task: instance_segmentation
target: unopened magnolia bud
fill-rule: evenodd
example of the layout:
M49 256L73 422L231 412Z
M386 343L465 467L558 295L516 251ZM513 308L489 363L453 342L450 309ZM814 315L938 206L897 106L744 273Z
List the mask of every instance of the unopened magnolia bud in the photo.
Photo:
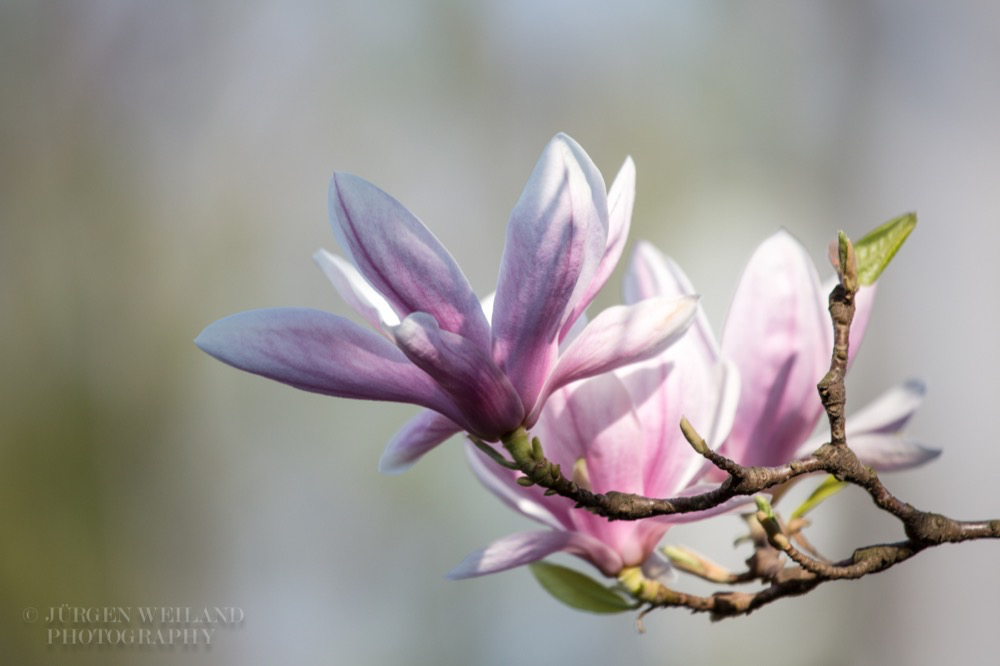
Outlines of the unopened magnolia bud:
M859 286L858 282L857 265L854 246L850 240L844 232L840 231L838 235L838 249L839 261L838 272L842 286L849 292L853 293L857 291Z

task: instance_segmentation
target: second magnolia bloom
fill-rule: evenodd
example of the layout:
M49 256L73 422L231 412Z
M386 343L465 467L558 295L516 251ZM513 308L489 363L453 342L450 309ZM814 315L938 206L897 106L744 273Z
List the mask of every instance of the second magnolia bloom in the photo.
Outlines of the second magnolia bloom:
M816 386L830 367L833 339L832 321L828 309L828 297L836 282L834 277L821 284L816 268L803 246L784 229L769 237L754 251L742 275L729 309L721 341L722 354L739 370L741 387L740 400L728 438L710 443L724 455L745 466L775 466L809 455L824 441L829 441L828 433L811 439L824 413ZM863 462L880 471L900 469L925 463L940 453L899 436L900 431L919 404L924 392L922 383L910 380L857 414L847 413L848 443ZM876 288L863 286L855 297L856 310L850 333L849 364L853 359L864 337L872 311ZM654 251L646 250L647 260L654 263L664 261ZM650 291L649 296L664 296L663 291Z
M821 442L808 440L823 412L815 385L830 364L832 325L825 300L834 283L822 286L807 252L783 230L760 244L748 263L730 309L720 349L701 308L686 335L655 359L565 388L552 396L533 432L542 440L548 459L574 472L574 479L598 493L617 491L655 497L674 497L709 490L702 478L723 479L683 439L678 424L684 415L714 447L743 465L779 465L810 454ZM482 575L533 562L559 551L576 554L611 577L628 567L643 566L654 574L660 562L654 549L671 524L725 511L744 498L704 513L615 522L573 507L570 501L515 482L519 474L499 467L470 447L471 466L481 481L511 507L550 528L507 536L472 554L450 574L454 579ZM908 381L848 420L849 441L863 461L883 471L911 467L931 459L939 453L898 436L923 396L922 383ZM626 302L694 293L681 268L644 242L637 247L625 279ZM858 294L852 349L856 350L866 328L875 289L867 289Z

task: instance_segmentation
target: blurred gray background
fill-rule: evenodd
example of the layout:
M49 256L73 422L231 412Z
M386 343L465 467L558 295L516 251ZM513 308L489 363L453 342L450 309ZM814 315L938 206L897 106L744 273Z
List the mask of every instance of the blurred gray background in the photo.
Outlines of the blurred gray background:
M505 664L556 659L561 663L675 664L766 663L773 664L996 664L1000 543L940 547L875 578L832 585L719 625L681 611L653 613L640 637L630 615L599 617L571 611L548 597L524 569L459 584L442 577L471 550L529 525L476 486L455 439L399 478L379 476L375 467L384 444L414 409L317 397L232 370L199 352L191 341L206 323L255 306L303 305L348 313L309 258L317 247L337 248L326 222L325 187L333 169L356 172L394 195L424 220L453 253L480 294L493 289L507 217L546 141L560 130L586 147L609 181L628 153L638 165L638 193L632 239L649 239L687 268L718 331L743 264L757 243L783 225L805 243L826 275L825 246L840 227L855 237L903 211L917 210L921 224L882 280L879 302L849 385L855 408L911 375L927 379L931 393L909 433L946 451L933 466L889 477L890 487L915 505L964 518L1000 517L996 305L1000 154L1000 5L986 2L621 2L522 0L498 2L69 2L4 0L0 5L0 659L5 664ZM44 621L25 622L22 609L60 606L239 606L244 625L216 631L211 649L48 648ZM902 536L861 494L848 491L817 511L811 538L836 558L865 543ZM730 545L742 528L736 517L669 532L668 542L693 544L733 567L750 553ZM620 270L597 305L619 299Z

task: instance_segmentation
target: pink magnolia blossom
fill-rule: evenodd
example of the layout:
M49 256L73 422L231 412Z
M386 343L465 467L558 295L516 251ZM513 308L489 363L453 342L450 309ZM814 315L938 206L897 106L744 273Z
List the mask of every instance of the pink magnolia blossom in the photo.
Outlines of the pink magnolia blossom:
M730 307L721 342L722 356L738 368L741 386L739 402L731 432L726 440L708 440L719 452L746 466L775 466L811 454L827 438L810 439L824 413L816 385L829 369L833 340L832 322L828 309L828 296L835 283L834 278L821 285L814 265L804 248L787 231L779 231L763 242L753 254L743 274ZM862 461L882 472L920 465L941 453L900 437L900 431L919 405L925 391L922 383L912 380L890 391L882 398L847 419L848 442ZM867 327L876 289L864 286L856 295L856 312L851 329L850 361L859 347ZM649 271L667 260L647 246L638 253L644 259L639 265ZM641 290L643 296L663 295L663 291L653 288Z
M455 432L466 431L488 442L535 422L547 397L560 386L656 355L683 333L695 312L695 298L656 299L603 311L566 346L561 344L617 263L628 229L634 195L634 165L627 160L609 193L594 163L574 140L559 134L547 145L510 217L491 322L454 259L425 226L400 203L367 181L349 174L335 173L329 188L329 212L334 233L348 260L321 251L314 257L343 298L376 330L372 332L343 317L307 308L275 308L240 313L210 324L195 341L202 349L228 364L305 390L341 397L413 403L427 408L394 439L383 467L401 469Z
M723 438L728 432L736 405L738 381L730 366L723 362L701 308L691 327L681 339L656 358L560 389L551 396L532 432L541 439L547 457L565 470L573 470L575 480L599 493L615 490L665 498L710 489L697 483L707 470L704 460L685 441L678 425L683 414L703 426L708 437ZM671 524L704 518L709 513L719 513L747 500L742 498L710 512L628 521L613 521L576 508L568 499L546 495L539 487L524 487L515 482L520 474L499 466L469 445L469 461L477 477L507 505L550 528L509 535L472 554L448 575L455 579L497 572L538 560L562 550L587 560L607 576L616 576L624 567L642 566L648 575L658 576L667 564L653 551ZM653 266L641 276L644 288L656 288L663 297L692 291L683 273L673 264ZM641 297L633 268L626 283L626 302L638 302Z

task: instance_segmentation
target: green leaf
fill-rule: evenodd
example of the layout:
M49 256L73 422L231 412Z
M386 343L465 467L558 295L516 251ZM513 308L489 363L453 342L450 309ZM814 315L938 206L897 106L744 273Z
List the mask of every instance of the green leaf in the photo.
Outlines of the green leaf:
M791 519L796 519L801 517L814 508L827 498L835 494L847 486L847 482L837 480L834 476L830 475L823 481L803 503L791 515Z
M891 260L916 225L916 216L913 212L889 221L866 235L854 244L859 282L863 285L870 285L874 283Z
M616 613L632 610L638 607L638 602L631 601L587 576L570 568L546 562L535 562L530 565L531 571L543 588L558 600L575 609L597 613Z

